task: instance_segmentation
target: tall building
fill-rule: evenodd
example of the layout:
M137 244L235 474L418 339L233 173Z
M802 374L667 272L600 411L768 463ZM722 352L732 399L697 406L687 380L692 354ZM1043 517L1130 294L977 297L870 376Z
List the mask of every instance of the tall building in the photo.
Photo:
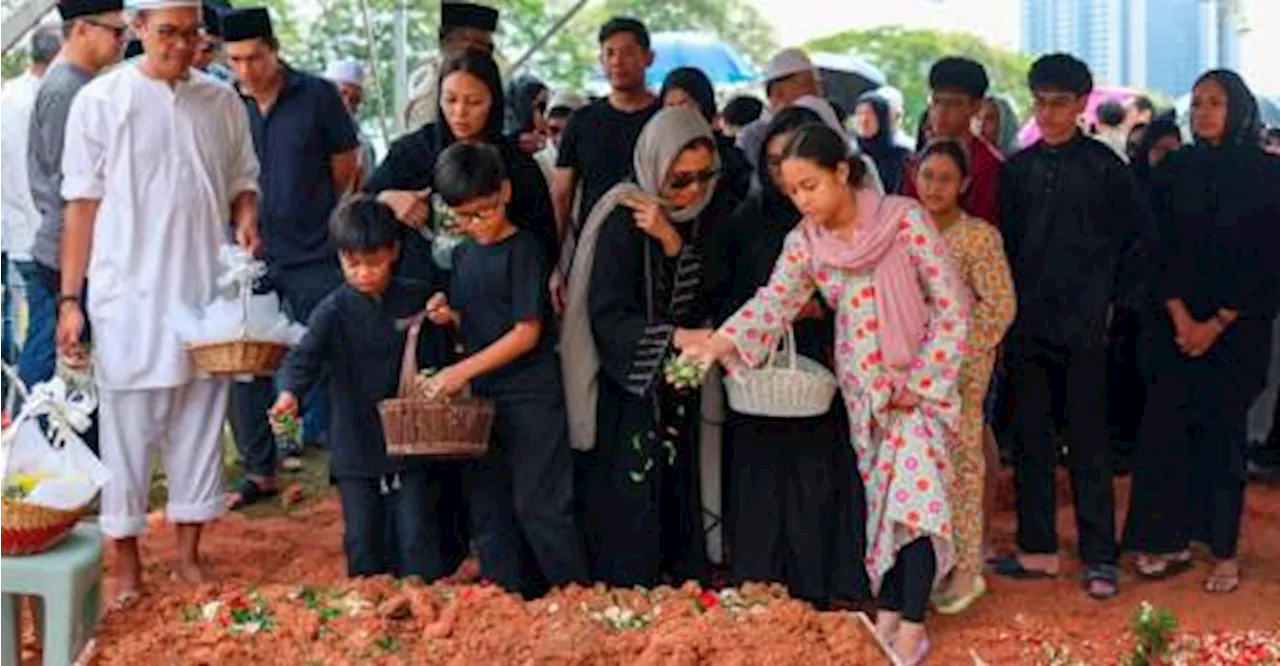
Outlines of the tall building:
M1073 53L1089 64L1097 81L1103 83L1158 90L1175 97L1187 92L1195 78L1204 71L1216 67L1236 67L1239 59L1240 10L1238 0L1023 0L1023 50L1033 54L1061 51Z

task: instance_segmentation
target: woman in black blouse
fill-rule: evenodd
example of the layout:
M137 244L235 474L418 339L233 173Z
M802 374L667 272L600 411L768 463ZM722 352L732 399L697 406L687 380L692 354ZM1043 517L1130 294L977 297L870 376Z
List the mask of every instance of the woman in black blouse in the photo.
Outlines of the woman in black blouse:
M1149 578L1164 578L1191 568L1190 541L1209 544L1215 562L1204 587L1210 593L1230 593L1240 585L1240 570L1236 555L1245 484L1246 415L1249 405L1264 386L1271 346L1271 323L1280 304L1280 189L1280 163L1258 147L1258 111L1254 96L1235 72L1217 69L1201 76L1193 89L1192 122L1195 144L1171 154L1153 175L1152 198L1162 243L1150 317L1143 325L1149 381L1146 406L1134 470L1133 495L1127 524L1129 547L1139 552L1138 571Z

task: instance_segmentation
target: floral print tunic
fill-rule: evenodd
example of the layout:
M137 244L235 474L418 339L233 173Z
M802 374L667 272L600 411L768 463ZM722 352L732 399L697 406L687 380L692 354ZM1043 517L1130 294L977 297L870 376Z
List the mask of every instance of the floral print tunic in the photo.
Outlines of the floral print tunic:
M859 272L824 264L815 257L800 226L789 234L769 282L718 330L733 341L742 360L753 366L762 364L790 322L817 291L835 312L837 377L850 418L851 438L866 491L866 567L875 591L894 562L898 550L921 536L933 539L939 578L951 568L952 522L946 489L951 471L947 445L960 414L958 379L966 348L967 322L967 295L941 237L919 208L913 206L898 222L900 229L896 242L904 246L917 273L929 310L928 324L917 355L901 382L924 399L919 408L898 410L888 407L896 381L885 363L878 336L880 329L872 271Z

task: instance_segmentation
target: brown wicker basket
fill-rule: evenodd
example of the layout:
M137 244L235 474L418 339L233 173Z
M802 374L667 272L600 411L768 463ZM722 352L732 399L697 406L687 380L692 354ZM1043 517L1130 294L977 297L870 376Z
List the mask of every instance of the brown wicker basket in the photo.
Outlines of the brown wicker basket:
M49 508L5 498L1 509L0 522L0 554L7 556L29 555L44 552L54 547L64 540L85 513L84 509L66 511Z
M418 315L409 328L401 368L398 397L384 400L379 403L387 453L396 456L425 456L439 458L476 458L486 455L495 414L493 401L471 397L461 397L445 401L428 399L422 396L417 381L417 344L424 316Z
M239 339L188 345L192 361L198 370L213 375L251 375L268 376L274 373L288 350L288 346L276 342Z

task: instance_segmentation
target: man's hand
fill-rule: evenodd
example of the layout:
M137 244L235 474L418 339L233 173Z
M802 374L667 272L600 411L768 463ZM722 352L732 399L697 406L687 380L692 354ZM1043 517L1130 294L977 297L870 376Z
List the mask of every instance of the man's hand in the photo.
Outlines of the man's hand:
M1180 334L1175 340L1183 353L1194 358L1199 358L1208 352L1223 332L1223 328L1215 321L1211 320L1206 322L1191 322L1184 333Z
M81 341L85 325L84 313L79 303L71 301L63 301L59 304L56 336L57 348L59 353L67 357L76 357L82 353Z
M245 222L237 225L235 232L235 239L237 244L252 256L258 257L263 249L256 222Z
M286 416L295 418L298 416L299 404L295 395L289 391L281 391L270 411L270 416L277 418Z
M456 326L458 319L457 313L449 306L446 295L442 292L437 292L428 301L426 305L427 315L428 319L434 324L438 326Z
M459 370L457 365L452 365L431 376L427 381L425 391L427 399L449 398L461 392L469 384L469 379Z

